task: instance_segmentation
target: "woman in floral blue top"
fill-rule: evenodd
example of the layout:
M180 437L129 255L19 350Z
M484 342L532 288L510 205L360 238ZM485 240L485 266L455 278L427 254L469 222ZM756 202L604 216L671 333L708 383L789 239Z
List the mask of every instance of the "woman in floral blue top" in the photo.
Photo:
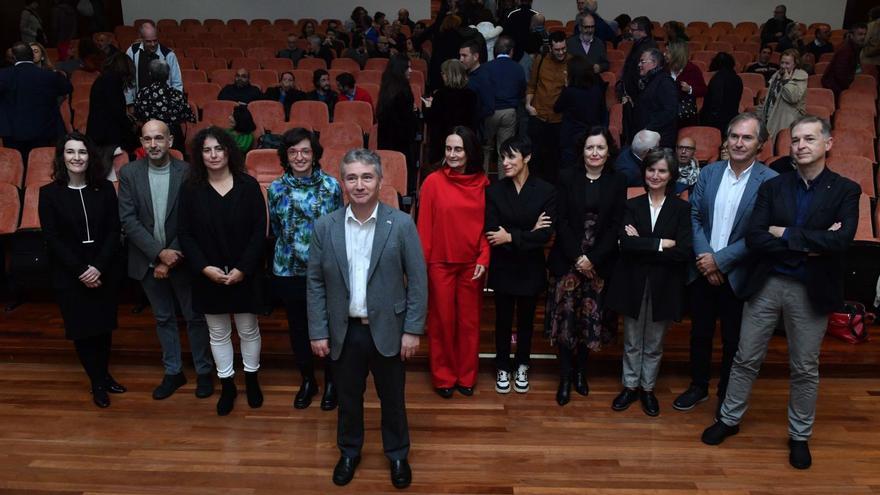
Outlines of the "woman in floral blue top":
M295 360L302 374L303 381L294 401L294 407L298 409L307 408L318 391L308 331L306 291L306 276L309 248L315 224L318 218L343 206L341 188L337 180L322 171L319 162L323 150L315 133L302 128L294 128L285 133L278 151L284 174L268 186L268 199L270 223L276 240L273 262L275 292L284 302L287 314L290 338ZM325 364L325 389L321 404L322 410L333 410L337 404L329 360Z

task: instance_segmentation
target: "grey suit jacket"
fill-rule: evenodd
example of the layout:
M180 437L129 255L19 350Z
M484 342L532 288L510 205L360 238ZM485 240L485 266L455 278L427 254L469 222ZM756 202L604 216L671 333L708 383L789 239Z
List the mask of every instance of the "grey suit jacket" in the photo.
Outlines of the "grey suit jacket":
M609 70L609 62L606 49L605 42L595 37L590 46L589 52L585 54L579 35L575 35L568 38L566 42L567 46L567 50L570 55L575 56L579 55L585 57L591 66L597 64L600 66L601 72Z
M399 355L402 333L423 335L427 306L427 275L423 253L415 225L409 216L380 202L378 209L366 291L368 314L372 336L378 351L385 356ZM337 360L341 354L348 327L350 295L349 270L345 240L345 206L318 219L310 245L307 275L307 293L310 340L329 339L332 359Z
M185 180L189 165L185 162L171 158L168 203L164 220L166 241L165 245L160 244L153 236L155 218L148 175L148 162L145 158L125 164L120 171L118 197L120 220L128 241L128 276L140 281L148 274L151 264L155 262L161 250L168 248L177 250L181 250L177 236L177 213L178 195L181 184Z
M753 263L745 241L750 219L760 185L779 174L759 162L755 162L736 212L732 230L726 247L716 253L710 246L713 225L715 202L720 184L728 165L728 161L718 161L707 165L701 170L698 180L690 197L694 254L713 253L718 267L728 280L734 293L740 297L744 296L750 268ZM700 275L694 263L689 268L689 283L695 280Z

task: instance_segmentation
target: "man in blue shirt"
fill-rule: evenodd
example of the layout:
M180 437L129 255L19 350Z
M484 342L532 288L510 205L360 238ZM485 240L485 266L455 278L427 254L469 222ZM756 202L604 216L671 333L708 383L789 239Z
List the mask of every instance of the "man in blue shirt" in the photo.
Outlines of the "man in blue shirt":
M515 42L510 36L503 35L498 38L494 47L494 59L485 66L484 70L488 73L494 104L494 112L486 117L483 127L483 139L484 169L488 170L489 163L494 159L498 159L498 147L508 139L514 136L517 126L517 107L522 103L525 93L527 82L520 65L512 59Z
M460 48L459 55L459 59L465 66L468 71L468 80L467 87L476 93L478 97L479 107L477 113L478 124L482 127L482 123L486 118L494 113L494 92L488 71L481 67L480 50L480 45L474 40L469 40L464 42Z

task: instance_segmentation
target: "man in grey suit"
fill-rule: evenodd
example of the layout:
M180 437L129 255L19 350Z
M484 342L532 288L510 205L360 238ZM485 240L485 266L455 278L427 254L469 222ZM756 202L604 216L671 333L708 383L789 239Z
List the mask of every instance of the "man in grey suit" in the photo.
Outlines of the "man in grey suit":
M757 156L768 137L767 131L759 117L753 113L742 113L732 119L727 128L727 145L730 155L729 160L712 163L702 169L690 199L696 263L691 269L689 280L692 291L692 323L690 347L691 386L672 403L676 410L690 410L700 402L707 400L716 320L720 319L723 346L720 377L717 392L719 408L724 399L731 368L738 346L747 280L754 263L745 239L760 184L779 175L756 160Z
M391 481L396 488L405 488L411 483L411 472L407 459L410 446L404 398L405 372L404 361L413 356L423 333L427 306L427 282L426 267L416 227L408 215L379 202L379 191L383 182L380 156L366 149L354 149L345 154L341 166L342 184L350 199L350 205L318 219L311 243L307 276L308 319L312 350L319 357L331 356L338 390L338 413L337 444L342 454L333 472L333 482L338 485L350 483L359 462L364 439L363 398L368 373L372 372L381 406L381 429L385 455L391 462Z
M160 400L169 397L187 381L182 371L180 341L175 310L175 297L187 322L188 336L198 378L195 396L205 398L213 394L214 388L212 373L213 365L210 351L208 331L204 316L193 311L191 301L191 278L188 270L181 266L185 262L177 239L177 203L180 187L186 176L189 165L170 156L169 151L173 142L168 126L157 119L143 124L141 142L148 156L124 166L120 171L118 200L121 223L128 241L128 273L131 278L140 281L152 307L157 324L157 332L162 349L165 375L161 383L153 392L153 399Z
M566 41L568 53L573 56L581 56L586 58L588 62L592 65L595 73L598 74L608 70L609 66L605 44L605 42L595 37L596 25L596 21L593 15L589 14L580 16L580 33L572 36Z

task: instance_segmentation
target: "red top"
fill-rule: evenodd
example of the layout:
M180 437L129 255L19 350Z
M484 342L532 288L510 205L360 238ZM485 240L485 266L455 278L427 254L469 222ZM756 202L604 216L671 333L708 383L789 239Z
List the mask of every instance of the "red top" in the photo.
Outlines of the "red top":
M695 98L704 97L708 90L701 70L695 64L688 62L679 74L676 80L676 89L681 92L680 82L684 81L693 88L691 95Z
M349 100L349 98L346 94L342 93L338 93L338 101L363 101L369 103L373 105L372 99L369 93L365 90L359 87L355 86L355 92L353 100Z
M484 173L466 174L455 173L447 166L427 176L421 188L417 227L423 248L426 262L467 263L475 263L487 267L490 259L490 247L484 235L485 213L485 190L489 183L488 179Z

